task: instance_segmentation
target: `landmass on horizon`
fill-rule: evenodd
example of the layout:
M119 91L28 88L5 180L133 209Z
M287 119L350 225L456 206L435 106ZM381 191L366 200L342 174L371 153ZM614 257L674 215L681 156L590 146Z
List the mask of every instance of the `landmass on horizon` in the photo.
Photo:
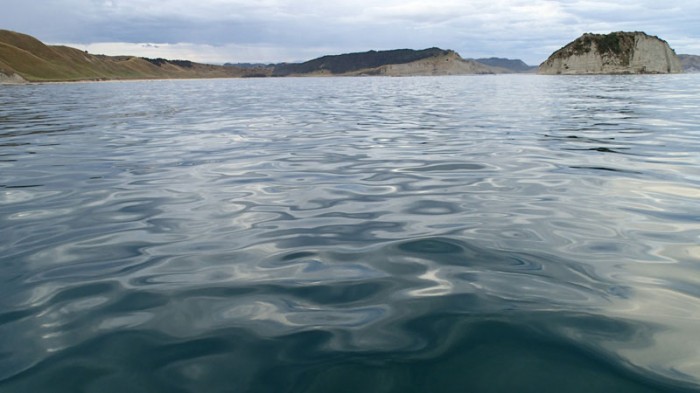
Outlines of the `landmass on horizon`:
M65 46L50 46L29 35L0 29L0 83L124 80L145 79L222 78L309 76L421 76L522 73L566 74L625 73L648 73L681 72L681 64L690 72L700 69L700 57L691 55L676 56L666 42L642 33L628 33L620 32L603 35L586 34L557 51L538 68L526 64L520 60L498 58L478 59L464 59L456 51L433 48L420 50L404 49L364 52L325 56L301 63L211 65L182 60L155 59L130 56L94 55L78 49Z
M539 68L539 74L661 74L682 73L681 61L674 51L667 42L655 36L650 36L642 32L615 32L608 34L597 34L587 33L578 38L552 54Z

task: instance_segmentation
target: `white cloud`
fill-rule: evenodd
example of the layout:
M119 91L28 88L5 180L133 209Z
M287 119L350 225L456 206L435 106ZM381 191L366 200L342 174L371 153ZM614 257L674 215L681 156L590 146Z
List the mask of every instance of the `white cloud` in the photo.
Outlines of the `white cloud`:
M246 62L257 63L298 62L332 53L332 49L325 47L311 47L302 49L290 48L283 46L255 44L257 45L250 45L228 44L219 46L201 44L183 43L172 44L164 43L134 43L114 42L90 43L89 44L71 43L65 43L59 44L86 50L92 54L100 54L114 56L125 55L141 57L175 59L185 59L197 62L215 64Z

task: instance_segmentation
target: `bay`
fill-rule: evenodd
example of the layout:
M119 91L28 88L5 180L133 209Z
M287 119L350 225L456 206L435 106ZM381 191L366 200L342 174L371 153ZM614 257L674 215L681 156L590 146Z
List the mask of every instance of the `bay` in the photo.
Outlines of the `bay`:
M0 87L0 391L5 392L410 392L685 392L700 391L700 126L700 77L692 75L551 77L530 75L388 78L291 78L51 84Z

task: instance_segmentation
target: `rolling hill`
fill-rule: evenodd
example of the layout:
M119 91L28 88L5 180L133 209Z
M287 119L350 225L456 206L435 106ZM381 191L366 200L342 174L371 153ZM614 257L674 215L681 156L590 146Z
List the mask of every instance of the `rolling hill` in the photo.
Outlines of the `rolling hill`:
M399 76L432 75L493 74L519 72L526 67L520 60L498 59L498 64L487 61L481 62L461 58L455 51L433 48L420 50L404 49L381 51L373 51L324 56L301 63L284 63L265 65L246 64L221 66L197 63L186 60L151 59L132 56L116 56L94 55L81 50L65 46L50 46L29 35L0 29L0 82L6 83L105 80L192 78L273 77L298 76L349 76L372 75Z
M242 77L253 71L235 67L227 67L195 63L187 61L170 61L162 59L148 59L130 56L114 56L94 55L74 48L63 46L48 46L31 36L6 30L0 30L0 74L4 74L4 79L19 81L24 80L32 82L99 80L144 79Z

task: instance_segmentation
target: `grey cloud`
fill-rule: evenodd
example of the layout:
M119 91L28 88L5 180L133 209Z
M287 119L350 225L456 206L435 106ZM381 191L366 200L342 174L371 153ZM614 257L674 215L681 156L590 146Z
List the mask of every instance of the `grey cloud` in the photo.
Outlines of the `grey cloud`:
M466 57L486 55L519 57L530 63L539 63L552 51L584 32L601 32L621 30L642 30L662 37L674 45L673 39L688 46L700 36L698 19L700 4L694 1L674 1L624 0L614 3L591 0L558 1L544 0L475 0L471 1L437 0L430 2L387 0L381 2L368 0L339 0L332 2L277 0L172 0L165 2L146 0L4 0L3 12L0 16L0 26L34 35L47 42L93 43L98 42L153 43L187 43L219 46L232 45L283 47L301 54L308 48L327 48L335 52L373 49L442 47L456 50Z

